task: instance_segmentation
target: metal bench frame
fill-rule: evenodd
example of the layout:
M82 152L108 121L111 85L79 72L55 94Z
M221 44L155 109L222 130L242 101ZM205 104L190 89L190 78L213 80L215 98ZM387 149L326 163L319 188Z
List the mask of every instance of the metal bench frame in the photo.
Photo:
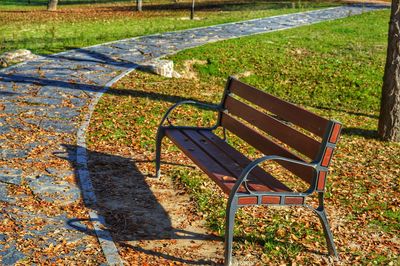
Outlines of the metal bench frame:
M318 217L322 225L328 249L330 255L338 257L330 228L324 206L324 197L326 178L330 161L341 131L342 126L339 122L331 120L327 122L327 127L322 138L321 148L316 160L309 162L273 155L267 155L253 161L245 167L236 182L229 195L226 210L225 241L225 265L231 265L232 259L233 230L235 214L239 207L255 205L303 206L312 210ZM217 106L189 100L179 102L170 107L161 120L157 131L156 144L156 177L160 178L161 154L161 145L167 129L197 129L212 131L222 126L221 121L222 115L226 112L225 105L227 97L231 94L231 88L232 82L241 83L234 78L229 77L221 102ZM259 192L253 191L247 186L248 177L252 170L265 161L287 162L311 168L313 171L312 181L308 189L303 192ZM177 126L173 125L169 119L170 114L181 105L193 105L202 108L212 110L219 113L217 122L213 127L201 127ZM316 192L318 194L319 204L316 208L305 203L305 198ZM223 126L223 140L226 140L226 130ZM241 186L245 186L246 192L238 192Z

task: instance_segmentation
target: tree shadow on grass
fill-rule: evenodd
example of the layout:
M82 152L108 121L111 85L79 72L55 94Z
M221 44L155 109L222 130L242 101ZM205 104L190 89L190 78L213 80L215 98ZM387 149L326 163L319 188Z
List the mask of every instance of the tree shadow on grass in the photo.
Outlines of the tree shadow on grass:
M380 117L377 115L369 114L360 112L352 111L344 109L329 107L317 106L313 106L313 107L318 109L330 111L341 112L351 115L357 116L361 116L370 118L374 118L376 119Z
M11 76L0 72L0 81L19 84L35 85L39 85L43 87L52 86L68 91L69 90L73 90L87 92L98 92L103 91L106 87L107 89L104 93L108 94L126 96L130 96L144 98L148 98L154 100L165 101L175 103L179 101L188 100L195 100L202 103L209 104L216 104L207 101L203 101L196 99L184 97L176 95L171 95L154 92L134 90L120 89L98 85L87 84L83 83L71 82L53 79L49 79L31 76L23 75L19 75L15 74ZM3 95L6 96L11 96L15 94L8 92L4 92Z
M88 169L90 173L90 178L97 201L91 208L96 210L97 213L105 218L108 230L112 235L113 241L120 244L120 246L149 255L172 261L195 265L209 265L215 263L207 258L199 260L186 259L178 256L174 256L152 249L147 249L137 245L138 241L154 240L156 244L158 240L220 240L220 238L173 227L169 214L160 203L150 188L146 178L154 178L144 174L138 169L137 165L147 161L136 161L130 158L109 154L94 151L86 150L88 161ZM66 157L75 168L78 176L80 166L76 163L75 158L78 146L64 145L69 155ZM96 232L80 226L82 220L78 219L72 219L68 223L72 228L94 236ZM134 241L135 245L130 241Z
M344 124L344 128L342 130L341 134L345 135L354 136L360 136L369 139L379 139L378 133L377 130L371 130L353 127L347 127ZM332 111L349 114L350 115L360 117L365 117L373 119L377 119L380 117L377 115L353 111L351 111L344 109L328 107L315 106L314 108L325 110Z
M350 127L348 128L343 128L342 133L344 135L354 136L358 136L363 137L367 139L379 139L379 136L377 131L375 130L370 130L358 128Z

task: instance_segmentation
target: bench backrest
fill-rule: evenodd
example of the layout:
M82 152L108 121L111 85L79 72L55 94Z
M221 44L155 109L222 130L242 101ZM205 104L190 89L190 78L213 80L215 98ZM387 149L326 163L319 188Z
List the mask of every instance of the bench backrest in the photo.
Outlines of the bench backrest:
M227 84L223 100L224 111L220 115L220 125L239 137L261 152L266 155L276 155L307 162L315 162L319 165L317 173L308 167L282 161L278 161L281 165L320 191L324 191L326 175L331 158L341 130L341 124L335 121L328 120L304 109L239 81L234 78L230 77ZM264 111L260 111L250 105L259 107Z

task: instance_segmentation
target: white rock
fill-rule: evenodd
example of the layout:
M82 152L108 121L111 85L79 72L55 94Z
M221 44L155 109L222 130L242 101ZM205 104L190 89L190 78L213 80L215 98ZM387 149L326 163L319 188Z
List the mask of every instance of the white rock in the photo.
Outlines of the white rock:
M38 58L38 56L34 54L33 55L31 51L24 49L18 49L20 50L15 50L3 53L0 57L0 61L2 66L5 67L11 64L19 63L24 62L29 60L33 60Z
M146 63L140 66L140 69L154 73L165 77L172 78L174 70L173 69L173 61L169 60L154 60Z

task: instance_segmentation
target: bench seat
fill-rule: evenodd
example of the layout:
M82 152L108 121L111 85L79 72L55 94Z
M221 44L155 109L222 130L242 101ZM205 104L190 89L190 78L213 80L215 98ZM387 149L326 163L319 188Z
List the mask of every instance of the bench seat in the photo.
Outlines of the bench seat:
M178 129L168 128L165 132L166 136L177 146L203 171L229 196L232 189L243 170L251 161L246 157L209 130L187 129ZM292 192L292 190L286 186L277 179L257 166L249 175L247 187L253 192ZM243 184L238 192L243 193L247 192Z

